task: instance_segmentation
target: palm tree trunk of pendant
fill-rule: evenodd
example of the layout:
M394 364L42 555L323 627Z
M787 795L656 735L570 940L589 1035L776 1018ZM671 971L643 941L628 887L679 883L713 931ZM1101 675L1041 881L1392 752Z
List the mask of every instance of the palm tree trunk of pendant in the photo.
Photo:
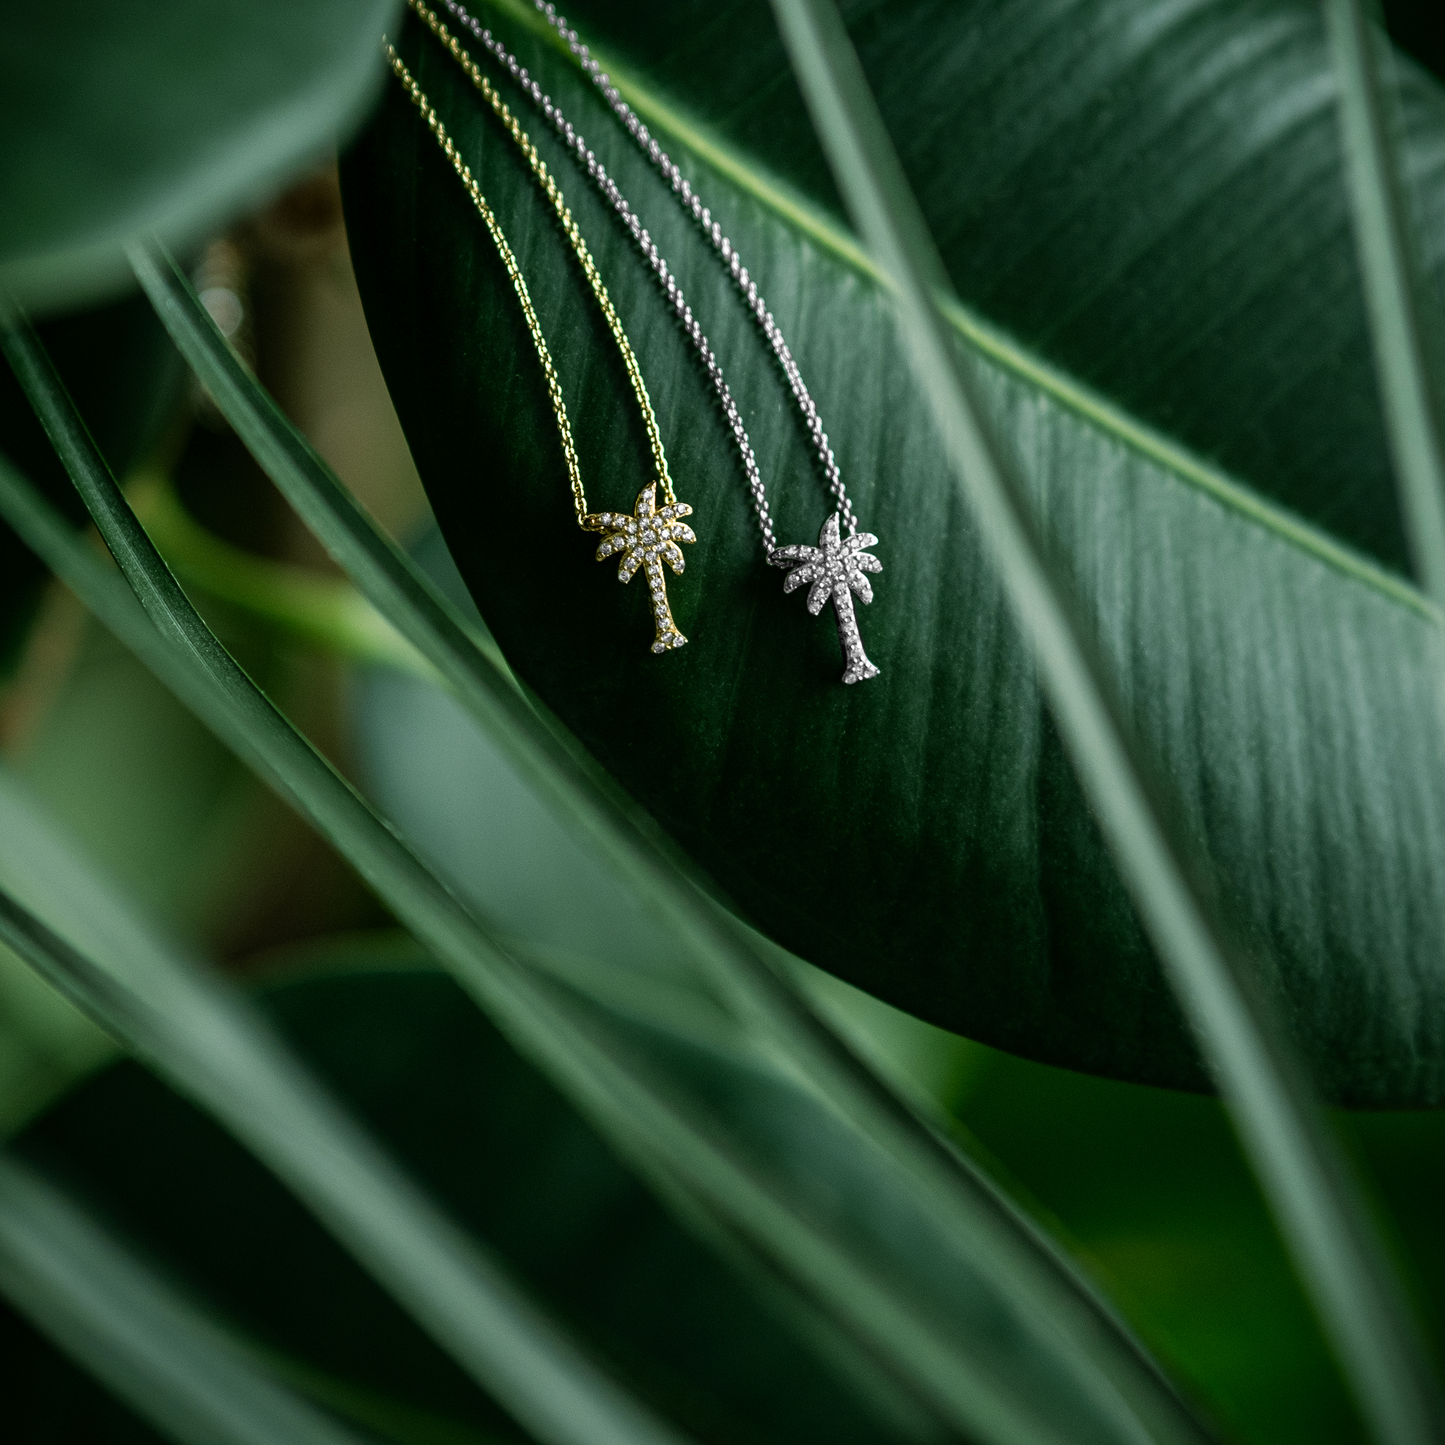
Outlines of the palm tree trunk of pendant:
M664 577L661 557L654 555L645 560L644 572L651 594L655 636L651 651L656 654L685 645L687 640L677 627L671 613Z
M881 670L866 656L856 618L851 590L846 580L840 580L833 585L831 596L840 644L844 655L845 665L842 681L848 684L878 676Z

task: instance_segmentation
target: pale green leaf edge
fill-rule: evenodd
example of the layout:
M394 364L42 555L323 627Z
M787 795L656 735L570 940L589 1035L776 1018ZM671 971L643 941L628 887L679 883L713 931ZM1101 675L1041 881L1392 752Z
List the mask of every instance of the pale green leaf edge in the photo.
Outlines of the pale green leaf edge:
M17 1159L0 1152L0 1290L38 1329L164 1434L187 1445L363 1445L362 1437L301 1398L252 1359L224 1327L184 1297L57 1188Z
M1266 501L1245 484L1036 355L955 297L937 298L941 309L956 332L982 355L1047 394L1064 407L1237 514L1338 571L1440 625L1445 619L1430 600L1408 581L1379 566L1294 515ZM887 290L886 278L853 234L795 189L759 167L599 49L587 46L626 101L648 125L665 133L791 227L881 289ZM580 70L575 57L542 15L523 0L475 0L539 36Z

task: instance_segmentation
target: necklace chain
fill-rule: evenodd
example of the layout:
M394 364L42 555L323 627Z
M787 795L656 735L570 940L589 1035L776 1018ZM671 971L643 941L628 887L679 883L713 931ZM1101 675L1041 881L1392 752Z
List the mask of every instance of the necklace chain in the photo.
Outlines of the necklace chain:
M484 194L447 132L436 111L390 41L385 40L384 50L393 71L434 135L482 217L506 270L518 300L544 374L560 437L579 525L586 514L586 502L579 462L557 373L525 280L515 256Z
M479 89L527 160L529 166L550 201L596 299L620 353L644 421L659 483L669 504L676 502L660 431L640 367L635 354L588 247L558 185L527 134L485 75L434 12L420 0L410 0L411 7L464 70L475 87ZM577 498L579 523L586 511L583 499Z
M625 100L573 28L569 28L551 0L534 0L536 7L564 41L628 131L677 194L727 268L784 371L807 428L809 438L850 535L857 533L857 525L841 474L817 408L775 318L741 260L740 254L676 165Z
M761 473L746 428L718 360L682 289L651 237L616 184L582 137L517 59L456 0L442 0L455 19L472 33L527 93L587 171L636 242L665 291L666 298L703 363L740 452L755 513L767 555L771 557L777 546Z

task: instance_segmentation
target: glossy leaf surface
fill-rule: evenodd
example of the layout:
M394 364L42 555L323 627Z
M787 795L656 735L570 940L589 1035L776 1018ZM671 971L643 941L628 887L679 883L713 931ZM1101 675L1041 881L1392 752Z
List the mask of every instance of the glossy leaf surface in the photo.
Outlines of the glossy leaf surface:
M377 82L377 33L395 14L394 0L369 0L362 6L318 0L299 5L226 2L199 9L185 4L8 7L0 76L0 284L35 304L65 302L127 284L119 242L154 228L187 242L310 163L353 124Z
M796 953L930 1020L1024 1054L1116 1076L1198 1088L1202 1071L1078 792L902 358L889 307L840 224L774 179L819 187L820 164L767 24L753 10L643 20L631 6L616 33L644 34L629 92L741 249L808 376L884 570L860 624L883 677L845 690L831 626L783 595L750 524L740 467L702 376L629 242L518 92L505 90L561 181L637 348L700 541L670 591L689 648L654 659L643 600L620 588L572 522L555 429L522 319L475 211L411 105L395 86L344 168L352 246L378 352L450 547L494 634L518 672L706 867L746 915ZM1444 737L1427 669L1436 629L1414 591L1264 500L1301 501L1267 449L1239 450L1240 396L1262 392L1248 365L1267 364L1307 398L1324 327L1363 370L1328 407L1351 483L1325 473L1314 493L1341 497L1339 533L1397 560L1352 510L1383 450L1359 309L1281 285L1270 187L1252 211L1238 200L1254 160L1303 185L1326 185L1292 147L1325 126L1331 182L1339 180L1322 36L1298 6L1191 9L1199 25L1103 25L1120 7L1072 7L1099 20L1090 85L1057 83L1091 116L1132 83L1130 119L1094 137L1095 160L1161 209L1135 238L1171 281L1104 288L1085 241L1068 242L1090 265L1026 270L1060 314L1112 295L1093 338L1138 330L1126 358L1161 388L1149 396L1096 369L1082 378L1136 405L1134 417L1047 364L1071 357L999 303L996 315L1042 349L1037 353L961 314L992 422L1037 491L1142 729L1159 749L1327 1093L1346 1102L1421 1104L1442 1097L1439 857L1445 805L1428 781ZM911 168L924 152L936 186L920 188L955 272L962 233L939 223L939 196L1056 207L1030 234L1045 238L1082 223L1080 192L1026 171L1059 132L998 98L1070 73L1079 17L1050 31L1042 4L1007 46L978 7L895 6L874 10L856 30L866 65L891 71L881 99ZM402 49L479 178L519 256L561 374L594 507L628 506L646 473L642 433L600 318L516 151L445 52L412 29ZM811 541L824 517L823 494L764 348L701 240L572 64L508 13L497 26L588 137L660 243L723 360L771 488L782 541ZM1236 399L1187 426L1161 401L1197 273L1230 259L1263 318L1216 378ZM1295 195L1289 234L1354 275L1341 197L1314 208ZM1140 421L1251 467L1248 491ZM1217 53L1205 103L1164 113L1164 97ZM980 106L1017 115L1006 146L978 142ZM1262 433L1315 435L1319 424L1281 403ZM1261 87L1277 120L1288 96L1308 123L1260 128ZM1445 125L1435 92L1417 83L1417 118ZM667 98L684 87L704 119L685 126ZM949 91L908 70L948 59Z

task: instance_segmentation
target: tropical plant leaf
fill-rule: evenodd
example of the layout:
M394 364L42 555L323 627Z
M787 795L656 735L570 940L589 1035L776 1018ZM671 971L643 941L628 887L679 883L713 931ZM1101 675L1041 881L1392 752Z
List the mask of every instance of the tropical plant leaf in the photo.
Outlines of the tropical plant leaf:
M199 13L182 4L157 5L137 12L91 3L61 10L40 6L11 12L0 73L0 129L8 139L0 165L0 287L36 305L70 302L127 284L122 242L157 227L181 244L263 195L324 151L355 122L374 90L378 73L376 34L396 11L395 0L369 0L360 8L333 0L310 0L304 5L226 3Z
M59 1344L168 1436L184 1445L361 1445L360 1438L268 1376L216 1323L137 1260L57 1189L16 1160L0 1156L0 1289ZM11 1357L7 1369L21 1364Z
M1047 1401L1012 1377L984 1378L969 1342L940 1327L912 1280L897 1277L886 1258L856 1257L844 1230L818 1220L795 1178L770 1172L718 1131L703 1101L639 1055L639 1045L578 1004L570 991L523 968L463 911L256 691L200 621L156 556L29 341L12 331L6 341L92 513L169 637L140 625L134 600L112 592L120 584L12 473L0 466L0 500L10 521L184 699L370 876L396 912L619 1145L665 1189L693 1194L809 1292L817 1294L940 1416L1006 1439L1051 1439L1055 1429L1039 1416ZM1024 1359L1053 1358L1074 1431L1085 1411L1106 1440L1119 1431L1187 1442L1198 1430L1139 1349L1095 1296L983 1182L961 1166L903 1171L923 1209L1029 1342Z
M1199 1041L1374 1439L1404 1445L1440 1440L1445 1418L1431 1364L1362 1197L1302 1074L1274 999L1259 990L1252 965L1218 911L1208 875L1176 821L1173 799L1129 729L1068 586L1042 537L1033 507L980 424L979 406L938 297L948 293L948 281L832 0L774 0L780 27L841 192L898 300L900 323L918 381L1039 670L1086 791Z
M1005 12L979 2L943 8L928 0L841 6L911 186L966 308L958 321L986 349L1002 349L1009 369L1058 368L1045 384L1083 383L1079 403L1112 402L1185 466L1234 477L1392 568L1408 571L1408 550L1391 487L1389 457L1371 364L1334 108L1332 64L1318 6L1286 0L1214 0L1169 11L1140 0L1036 0ZM746 192L764 191L800 209L802 223L832 250L845 213L763 0L727 0L702 16L690 6L575 0L565 8L659 136L686 130L701 155L734 173ZM1422 185L1422 241L1433 274L1445 276L1445 251L1438 242L1440 85L1401 55L1396 80L1409 131L1409 179ZM530 0L489 0L485 10L542 29ZM1409 2L1385 7L1407 22Z
M787 1051L874 1145L891 1156L973 1266L994 1277L1014 1305L1051 1333L1067 1315L1085 1374L1099 1368L1139 1416L1163 1430L1183 1428L1132 1343L1118 1335L1116 1324L1024 1227L1000 1197L934 1137L776 980L742 930L717 930L692 893L576 758L501 684L488 647L478 648L434 584L384 537L239 363L173 264L137 248L133 254L138 273L183 351L276 481L384 614L429 658L557 812L580 830L668 926L673 944L686 950L710 983ZM685 1090L654 1088L607 1032L591 1036L558 1002L535 996L522 1009L534 1048L669 1190L681 1174L717 1208L776 1246L781 1236L793 1241L783 1256L856 1318L859 1291L870 1287L832 1240L812 1251L746 1175L713 1153L705 1120L699 1131ZM96 477L39 365L22 367L62 449L74 460L78 485L101 502L97 515L135 571L139 590L199 639L209 634L185 613L138 531ZM977 1428L980 1407L991 1427L1009 1418L1012 1406L983 1389L968 1359L945 1360L914 1334L911 1325L880 1307L863 1327L943 1402ZM519 996L497 993L496 948L458 949L455 934L430 933L443 957L488 1008L518 1019ZM412 898L400 911L426 937L436 920ZM590 1071L583 1060L589 1045L598 1050ZM354 848L358 834L348 831L337 837ZM391 865L381 871L394 887L398 877Z
M696 858L746 916L795 953L929 1020L1032 1057L1139 1080L1202 1088L1206 1077L1072 775L898 345L890 307L849 234L771 179L798 141L782 101L776 148L770 118L732 116L756 144L681 119L646 75L629 87L747 259L813 385L865 525L882 537L878 601L860 615L882 678L840 689L835 641L764 568L738 465L705 383L631 243L524 100L518 112L563 185L637 348L701 542L672 592L690 647L660 660L648 655L643 605L612 583L572 524L551 413L520 314L471 204L410 102L395 86L342 168L353 254L382 366L453 556L513 669ZM1415 591L1243 488L965 313L958 314L992 433L1007 439L1075 580L1132 716L1183 792L1187 828L1199 837L1327 1095L1346 1102L1433 1103L1445 1090L1435 871L1441 810L1420 791L1441 741L1436 711L1421 701L1437 624ZM627 503L647 456L593 304L517 153L452 59L413 28L401 49L482 183L521 262L561 374L596 506ZM705 321L766 467L784 540L815 532L824 507L779 383L722 272L593 90L547 40L511 22L501 31L618 177ZM942 157L980 97L966 86L952 102L923 85L890 91L889 123L910 137L923 104ZM1194 171L1161 149L1175 195L1213 196L1239 146L1227 132ZM877 12L865 27L875 55L909 46L913 10ZM1156 53L1132 30L1113 66L1142 51L1179 78L1178 33L1164 26ZM1278 84L1311 96L1299 52L1281 40ZM751 44L733 10L708 30L726 55ZM926 33L971 36L969 10L953 10ZM1273 167L1298 162L1259 143ZM1009 49L1021 76L1034 51Z
M72 395L86 411L97 445L118 475L124 475L154 441L168 415L183 373L156 317L139 296L126 301L49 321L38 332ZM85 512L23 393L7 369L0 369L0 447L64 511L78 522ZM34 605L44 569L24 545L7 532L0 540L0 670L9 671L34 613Z
M7 827L0 834L0 936L53 984L219 1118L289 1186L478 1380L495 1393L541 1439L562 1442L605 1440L662 1445L681 1439L616 1389L458 1228L429 1202L223 985L182 962L82 865L0 773Z
M881 1400L869 1394L878 1366L854 1357L848 1370L821 1362L797 1337L797 1310L779 1315L669 1217L593 1131L407 939L343 940L289 961L284 981L259 999L294 1046L409 1164L432 1191L638 1390L708 1440L855 1442L940 1439L938 1428L905 1401L884 1379ZM480 1432L510 1431L496 1410L225 1135L133 1065L100 1076L28 1130L16 1148L42 1166L73 1179L166 1261L302 1372L313 1369ZM854 1192L858 1183L845 1139L820 1140L813 1158L838 1188ZM737 1053L714 1051L700 1061L725 1091L753 1070ZM902 1224L887 1190L854 1195L855 1205ZM155 1165L181 1151L193 1165L179 1183ZM806 1096L791 1090L786 1107L809 1111ZM929 1264L916 1240L918 1272Z

